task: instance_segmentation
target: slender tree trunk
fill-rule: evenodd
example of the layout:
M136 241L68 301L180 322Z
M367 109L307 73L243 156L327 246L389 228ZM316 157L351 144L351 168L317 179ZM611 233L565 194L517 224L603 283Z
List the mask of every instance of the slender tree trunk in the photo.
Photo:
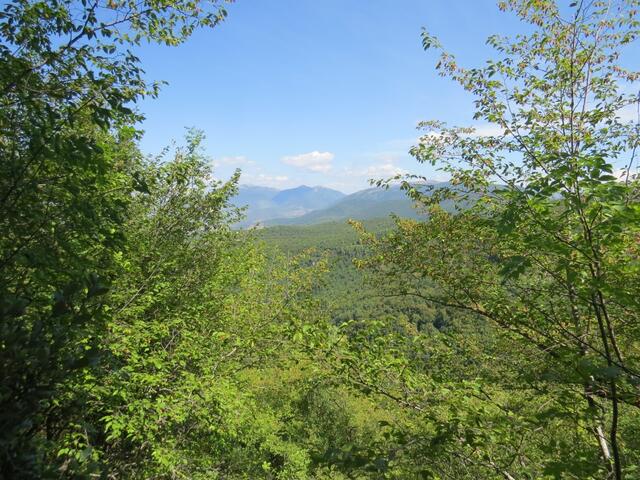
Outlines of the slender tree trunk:
M602 458L608 472L608 478L614 474L614 469L610 451L602 421L601 419L597 419L592 427L592 431L597 442L601 453ZM575 288L569 280L569 276L567 271L568 295L571 313L574 323L575 333L577 337L582 338L584 327L577 305ZM600 407L594 398L591 385L595 383L595 379L591 376L591 384L584 383L584 392L585 398L590 409L594 410ZM578 346L581 356L585 357L587 353L587 346L583 343L579 343Z
M608 473L608 477L611 477L614 473L614 467L613 463L602 420L598 419L593 427L592 431L599 446L602 458L606 466ZM584 393L585 391L585 397L590 408L595 409L600 408L593 397L593 393L589 384L585 384ZM593 377L591 377L591 378L593 382Z
M611 393L612 415L610 434L610 442L613 458L614 471L616 480L623 480L621 462L617 434L619 415L619 401L617 393L617 387L615 379L612 379L609 384ZM613 362L610 350L609 339L602 312L598 301L595 294L592 297L592 304L598 324L599 329L607 361L609 367L613 367Z

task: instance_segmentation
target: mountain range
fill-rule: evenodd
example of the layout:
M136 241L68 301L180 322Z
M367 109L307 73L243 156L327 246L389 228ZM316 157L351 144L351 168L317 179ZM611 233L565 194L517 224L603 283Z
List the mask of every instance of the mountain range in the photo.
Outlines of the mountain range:
M398 186L392 186L387 189L379 188L370 188L347 195L336 190L319 186L313 187L303 186L282 190L267 187L240 185L238 194L233 201L237 207L246 207L244 220L237 225L241 228L256 226L293 225L308 225L333 221L343 221L349 219L364 220L385 217L393 213L403 217L415 218L419 215L412 202Z

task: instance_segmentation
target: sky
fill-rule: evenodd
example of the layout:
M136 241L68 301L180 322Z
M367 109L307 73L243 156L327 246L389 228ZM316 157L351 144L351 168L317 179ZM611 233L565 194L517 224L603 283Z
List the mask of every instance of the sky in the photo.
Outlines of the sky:
M442 173L416 162L407 152L420 135L415 126L420 120L440 119L450 124L483 126L472 121L472 98L451 80L439 77L435 69L436 53L422 50L421 33L423 27L439 37L442 44L466 67L479 66L493 53L484 40L494 33L513 34L524 28L513 15L499 11L494 0L238 0L228 7L229 18L216 28L198 31L180 47L145 46L139 53L149 79L167 81L158 98L144 100L140 109L146 116L142 146L144 153L157 153L173 140L180 141L188 127L200 128L206 136L205 148L219 178L228 178L237 167L243 171L240 183L284 188L322 185L349 193L369 186L368 180L406 172L417 173L434 180L442 179Z

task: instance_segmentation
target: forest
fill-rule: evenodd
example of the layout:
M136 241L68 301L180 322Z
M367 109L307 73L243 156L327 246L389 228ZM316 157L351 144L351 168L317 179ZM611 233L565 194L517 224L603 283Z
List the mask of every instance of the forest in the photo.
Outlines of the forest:
M473 99L474 117L499 127L490 134L426 119L411 153L417 163L435 166L450 179L435 186L419 174L403 173L374 183L382 189L400 185L421 214L412 219L397 217L258 229L235 229L245 213L233 203L243 172L221 181L206 154L204 134L196 128L155 156L141 149L141 100L163 95L159 84L149 81L134 47L148 42L168 49L189 41L194 32L229 22L226 0L6 0L0 10L0 479L470 479L640 479L640 189L636 161L640 144L639 60L624 53L637 45L640 29L639 0L503 0L496 7L520 17L523 33L508 37L498 32L486 41L495 53L479 68L465 68L428 29L422 32L422 46L435 74L447 78Z

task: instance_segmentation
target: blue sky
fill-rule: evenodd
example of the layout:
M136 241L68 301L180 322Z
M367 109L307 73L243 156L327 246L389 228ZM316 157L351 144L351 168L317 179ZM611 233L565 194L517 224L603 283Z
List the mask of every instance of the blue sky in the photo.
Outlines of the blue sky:
M435 54L422 51L420 31L425 26L466 66L480 65L492 52L483 42L492 33L513 34L523 27L512 15L499 12L494 0L240 0L229 6L229 19L216 29L200 31L178 48L146 46L139 53L149 78L167 81L158 98L145 100L140 107L146 116L142 149L147 153L157 153L174 139L180 140L187 126L205 131L207 152L216 167L216 176L226 178L238 167L244 172L240 183L286 188L302 184L330 186L348 193L368 186L368 179L387 177L395 172L409 171L437 179L439 175L434 169L419 165L406 153L419 134L415 127L419 120L438 119L455 124L471 124L472 99L454 83L438 76L434 68Z

